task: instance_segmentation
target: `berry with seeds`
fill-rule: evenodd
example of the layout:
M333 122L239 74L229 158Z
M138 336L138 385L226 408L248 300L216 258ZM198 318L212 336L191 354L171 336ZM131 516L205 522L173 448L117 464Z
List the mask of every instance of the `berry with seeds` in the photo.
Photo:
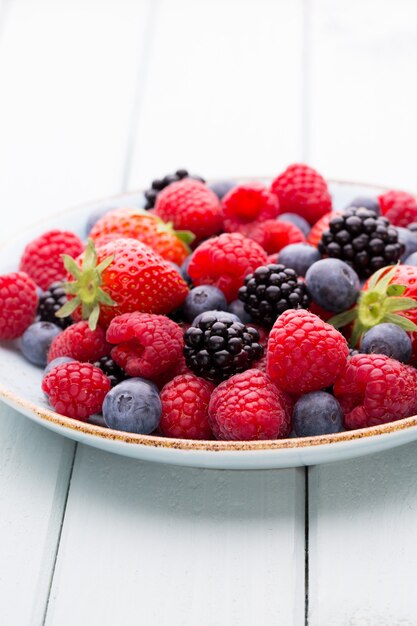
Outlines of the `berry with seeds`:
M318 247L322 237L323 233L328 230L330 221L337 215L341 215L341 211L334 211L326 214L321 218L313 225L309 234L307 238L307 242L314 247Z
M211 394L215 385L190 373L177 376L165 385L161 393L162 414L159 426L161 433L165 436L170 437L201 440L213 438L208 418L208 408Z
M238 299L231 302L228 308L229 312L237 316L241 322L247 325L252 323L252 317L247 312L244 307L244 303Z
M334 392L341 405L344 412L344 424L347 429L363 428L377 425L404 418L412 415L416 400L416 390L415 381L409 370L411 369L397 361L384 355L370 354L358 354L349 359L347 365L337 378L334 387Z
M301 230L296 226L288 222L283 222L276 220L267 220L252 226L249 237L261 245L268 254L272 254L278 252L283 248L290 244L294 244L304 242L305 238Z
M101 412L104 400L110 388L110 381L99 368L95 368L92 364L75 361L59 365L51 370L42 380L42 390L47 394L49 402L55 411L65 416L85 421L93 414Z
M151 378L155 377L173 367L180 358L183 350L183 331L175 322L164 316L135 312L122 315L113 319L107 331L107 341L115 346L111 351L112 358L129 376Z
M28 327L22 336L20 347L24 357L33 364L45 367L47 363L47 355L52 342L62 331L60 327L50 322L38 321Z
M195 285L212 284L219 288L225 295L228 303L237 298L239 288L243 284L245 276L266 262L267 256L262 247L254 241L243 236L239 233L224 233L219 236L205 241L194 251L188 268L190 277Z
M100 368L103 373L109 378L112 387L118 384L124 380L128 377L125 371L118 365L115 362L110 356L104 356L95 362L94 361L94 366Z
M145 191L145 209L147 210L152 209L155 205L157 197L160 191L175 182L188 178L204 183L204 179L198 176L190 175L187 170L183 169L178 169L174 174L170 174L161 179L156 179L152 181L151 188Z
M76 360L69 357L58 357L49 362L48 364L45 368L43 376L45 377L50 371L56 367L65 363L73 362Z
M256 224L276 218L279 211L279 203L276 196L260 183L247 183L235 186L222 200L223 223L224 230L229 233L238 232L246 236L251 236L252 230Z
M222 291L216 287L209 285L201 285L192 289L191 289L183 305L183 313L186 320L191 323L196 317L202 313L213 310L227 310L228 307L226 299Z
M306 243L294 243L286 246L279 251L279 263L295 270L296 273L300 276L305 276L307 271L314 263L320 259L320 254L316 248Z
M152 382L136 377L124 381L112 388L106 396L103 405L103 417L108 427L117 430L139 434L150 434L157 428L160 420L162 409L161 401L157 387Z
M0 275L0 340L11 340L20 337L35 319L38 302L38 297L36 285L32 279L26 274L22 272L15 272L4 275Z
M184 352L187 365L196 375L211 381L220 381L250 368L253 362L261 358L263 354L263 349L259 342L259 332L251 326L246 326L240 322L228 321L223 317L223 321L214 313L204 313L197 324L189 328L184 334Z
M236 186L236 182L232 181L224 180L226 181L218 181L213 183L209 185L210 189L215 193L221 201L225 195L232 189Z
M43 290L47 290L51 284L64 278L66 273L62 257L65 254L75 257L82 253L84 246L80 238L72 232L57 230L51 230L38 237L29 243L25 248L20 261L20 270L27 273Z
M343 428L343 412L339 403L335 397L329 393L322 391L316 391L303 395L295 404L293 414L293 430L297 437L305 437L316 436L340 432Z
M50 322L59 326L64 329L70 325L74 321L69 317L59 318L56 314L67 301L67 297L63 282L58 281L51 284L48 289L41 294L39 298L38 315L40 320Z
M209 419L216 437L223 440L262 440L282 438L287 436L290 431L290 420L284 399L285 395L272 383L266 374L257 369L251 369L238 374L223 382L213 391L209 406Z
M403 246L399 241L397 229L391 225L387 217L378 217L370 210L363 208L349 208L341 215L334 216L330 221L328 230L323 233L319 246L319 250L322 255L343 260L354 268L361 278L365 278L384 266L397 263L403 251Z
M347 209L354 207L358 208L362 207L367 209L375 213L376 216L380 215L380 205L377 198L369 196L358 196L351 201L346 208Z
M105 332L100 326L92 331L86 321L81 321L67 328L61 333L56 336L52 342L48 354L48 363L57 357L66 356L82 362L94 362L104 356L109 354L110 347L105 338Z
M267 372L271 379L279 388L292 393L305 393L319 390L331 386L346 365L348 354L348 348L346 340L337 330L310 312L303 310L288 310L281 315L274 324L269 336L267 352Z
M339 313L348 309L354 305L360 293L360 283L359 278L355 271L348 265L344 262L337 259L330 258L318 260L307 271L305 278L307 288L314 302L327 311Z
M362 353L371 354L383 354L406 364L410 362L412 351L412 343L410 337L403 329L396 325L391 323L380 323L369 330L362 336L360 347Z
M302 216L308 223L313 224L325 214L331 211L332 206L331 197L325 180L316 170L304 164L294 164L290 166L271 183L271 190L279 199L281 212L286 212L295 213Z
M295 271L280 264L271 264L258 267L254 272L246 277L244 285L239 290L239 299L244 303L245 309L254 321L271 328L278 316L288 309L308 308L311 301L305 283L300 279Z
M203 183L190 179L185 179L170 185L158 194L154 213L166 222L171 222L176 230L188 230L192 232L198 241L219 233L222 226L222 218L220 202L215 194Z
M401 191L389 191L379 196L379 201L381 208L381 212L390 222L396 226L401 226L406 227L411 223L417 221L417 201L415 197L408 193Z
M304 218L299 215L295 213L280 213L277 218L278 221L288 222L293 224L299 228L306 238L307 238L311 229L310 225Z

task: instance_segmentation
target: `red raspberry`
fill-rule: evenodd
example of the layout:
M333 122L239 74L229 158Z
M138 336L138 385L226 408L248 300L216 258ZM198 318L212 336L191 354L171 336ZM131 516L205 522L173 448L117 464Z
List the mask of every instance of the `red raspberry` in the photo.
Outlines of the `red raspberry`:
M213 437L208 418L208 408L211 394L215 386L209 382L192 374L184 374L176 377L164 387L161 393L162 413L159 428L164 436L188 439L212 439Z
M416 399L415 381L408 368L399 362L384 355L374 354L357 354L349 359L347 365L337 378L334 387L334 393L341 405L345 415L345 428L354 429L378 425L410 416L415 409Z
M405 227L411 223L417 221L417 202L416 198L407 192L399 191L389 191L379 196L378 200L380 201L381 212L393 225Z
M279 252L281 249L290 244L304 242L306 237L299 228L290 222L283 222L275 220L267 220L258 224L253 227L249 236L263 247L268 255Z
M107 340L112 344L118 344L111 350L111 355L115 362L130 376L142 376L146 378L151 378L159 375L175 365L181 358L183 354L183 333L180 327L173 321L165 316L135 312L121 315L113 319L107 331Z
M276 196L260 183L248 183L237 186L230 190L222 200L223 222L223 227L226 232L238 232L248 237L254 224L277 217L279 210L279 202Z
M20 272L15 272L0 276L0 340L10 340L15 339L22 335L27 328L34 320L38 303L38 298L36 286L32 279L24 273Z
M324 232L328 230L331 219L341 213L337 211L333 211L327 213L323 216L313 225L307 238L307 242L311 245L317 248L320 241Z
M62 258L62 254L67 254L75 258L82 253L84 246L80 238L72 232L56 230L52 230L45 233L28 244L23 253L20 263L20 270L26 272L35 282L40 287L45 291L53 282L62 280L66 276L66 272Z
M282 394L264 373L256 369L251 369L233 376L219 385L212 394L209 406L209 420L216 437L223 440L241 440L274 439L287 436L290 431L290 422L287 409L284 403Z
M187 367L185 357L183 353L174 366L163 372L159 376L152 377L152 381L161 389L167 384L173 380L174 378L183 374L193 374L193 372Z
M48 362L58 357L67 356L81 362L94 362L105 356L109 355L110 351L110 347L105 338L105 332L101 327L97 327L94 331L89 328L88 322L81 321L66 328L63 332L56 336L52 343L48 353Z
M290 166L272 182L271 191L276 194L279 199L280 205L280 211L283 213L290 212L299 214L303 217L311 224L313 224L326 213L331 211L332 203L330 194L328 190L326 181L317 171L304 164L294 164Z
M51 370L44 378L42 382L42 389L48 396L49 402L56 412L66 416L85 421L93 414L101 412L104 399L111 386L110 379L98 368L88 363L74 361L59 365Z
M239 289L243 284L245 276L254 271L257 267L266 263L267 255L260 245L238 233L225 233L201 244L193 253L188 269L188 273L195 285L212 284L222 290L229 303L237 298Z
M220 232L222 225L222 219L220 202L216 194L203 183L190 178L186 178L169 185L158 193L154 213L166 222L171 222L176 230L188 230L192 232L198 241L216 234Z
M270 333L268 344L267 359L267 371L273 382L286 391L297 394L320 390L333 384L339 374L345 366L349 352L346 340L335 328L324 322L317 316L305 310L290 310L284 312L276 321Z

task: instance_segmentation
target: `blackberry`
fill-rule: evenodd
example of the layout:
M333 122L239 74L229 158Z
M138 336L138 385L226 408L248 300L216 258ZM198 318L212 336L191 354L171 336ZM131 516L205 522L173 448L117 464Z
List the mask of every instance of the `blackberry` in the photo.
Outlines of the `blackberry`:
M380 216L376 216L374 212L362 207L358 208L352 207L345 210L344 214L333 217L329 224L328 230L323 233L318 247L321 255L341 259L353 267L361 278L366 278L382 267L396 264L404 251L404 246L400 243L397 229L393 226L387 218Z
M261 358L264 350L260 344L258 331L254 328L232 320L227 320L223 317L223 321L218 320L220 316L211 313L203 313L197 325L188 328L184 334L184 353L187 365L196 375L214 382L224 380L235 374L242 372L250 368L253 362Z
M113 387L129 377L124 371L124 370L117 365L112 358L108 356L104 356L94 363L93 364L95 367L100 368L105 375L110 379L111 385Z
M149 189L144 192L145 198L145 205L144 207L147 211L155 206L157 196L160 191L172 183L177 182L185 178L191 178L199 181L204 183L206 181L204 179L198 176L191 176L186 169L178 169L174 174L170 174L161 179L157 179L153 180Z
M45 321L50 322L64 329L73 323L72 317L58 318L55 313L67 302L67 296L62 282L58 281L50 285L50 287L40 295L38 307L38 317L39 321Z
M239 290L239 298L244 304L244 308L254 321L266 327L272 327L278 316L288 309L308 308L311 302L306 286L292 268L288 268L281 264L271 264L259 267L245 278L244 284Z

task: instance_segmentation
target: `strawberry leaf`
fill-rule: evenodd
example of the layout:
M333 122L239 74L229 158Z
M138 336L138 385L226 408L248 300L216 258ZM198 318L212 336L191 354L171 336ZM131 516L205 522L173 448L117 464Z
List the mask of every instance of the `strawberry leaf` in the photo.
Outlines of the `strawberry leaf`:
M403 297L396 297L392 298L387 298L385 305L385 312L389 313L397 311L404 311L413 309L417 308L417 301L411 298Z
M417 331L417 325L407 318L396 314L389 313L384 316L383 321L395 324L400 327L409 332Z
M402 296L407 288L403 285L396 284L392 284L390 285L389 285L386 292L389 297L396 296Z
M358 311L356 307L338 314L330 318L327 323L334 326L336 328L340 328L345 326L357 319Z

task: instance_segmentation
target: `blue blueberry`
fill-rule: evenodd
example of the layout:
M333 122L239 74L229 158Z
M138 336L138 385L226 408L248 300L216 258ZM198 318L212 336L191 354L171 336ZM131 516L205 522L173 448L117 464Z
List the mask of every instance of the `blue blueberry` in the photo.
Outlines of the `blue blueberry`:
M417 251L409 256L404 260L404 264L406 265L417 266Z
M307 237L311 229L310 224L301 216L297 214L293 213L283 213L277 217L278 221L290 222L299 228L303 233Z
M311 265L320 259L320 254L317 248L305 243L297 243L293 244L290 244L281 249L278 255L279 262L287 267L294 269L299 276L304 276Z
M380 215L380 205L377 198L369 196L359 196L352 200L345 209L352 207L356 207L358 208L363 207L374 212L376 215Z
M192 285L192 281L188 273L188 267L190 263L192 256L193 255L189 255L184 261L180 267L180 271L181 275L185 281L188 285Z
M46 376L50 371L56 367L65 363L71 362L75 360L74 359L66 356L61 356L63 357L58 357L52 360L46 367L44 371L44 376Z
M207 311L216 310L225 311L228 307L226 299L222 291L211 285L201 285L192 289L187 296L183 306L183 313L186 320L191 323L198 315Z
M229 312L216 310L211 310L200 314L192 321L191 325L196 327L203 317L203 316L208 315L215 316L218 321L223 322L240 322L241 324L241 319L235 314Z
M112 388L106 396L103 405L103 415L105 422L109 428L139 434L149 434L157 428L160 420L162 410L162 406L158 390L155 384L141 378L132 378L124 381Z
M396 229L398 232L398 241L404 245L404 251L401 257L401 262L408 258L413 253L417 252L417 233L412 231L407 228L397 226Z
M340 432L343 428L343 412L339 403L336 398L329 393L322 391L314 391L306 394L299 399L294 406L293 415L293 429L297 437L305 437L322 435Z
M225 181L219 181L215 182L210 185L210 189L217 195L220 201L232 188L236 187L236 182L227 180Z
M50 322L38 321L29 326L21 338L20 348L25 358L30 362L44 367L47 363L47 353L52 342L55 337L62 332L62 329L58 326Z
M320 260L314 263L308 270L305 277L306 286L314 302L325 309L332 312L337 313L347 310L355 303L358 297L360 289L360 282L357 274L349 265L338 259L329 258Z
M228 308L229 312L237 316L243 324L249 324L253 322L251 316L245 310L243 302L239 300L235 300L230 303Z
M363 336L361 342L361 352L369 354L383 354L404 363L409 363L412 352L412 343L410 338L406 331L394 324L390 323L381 323L368 330Z

